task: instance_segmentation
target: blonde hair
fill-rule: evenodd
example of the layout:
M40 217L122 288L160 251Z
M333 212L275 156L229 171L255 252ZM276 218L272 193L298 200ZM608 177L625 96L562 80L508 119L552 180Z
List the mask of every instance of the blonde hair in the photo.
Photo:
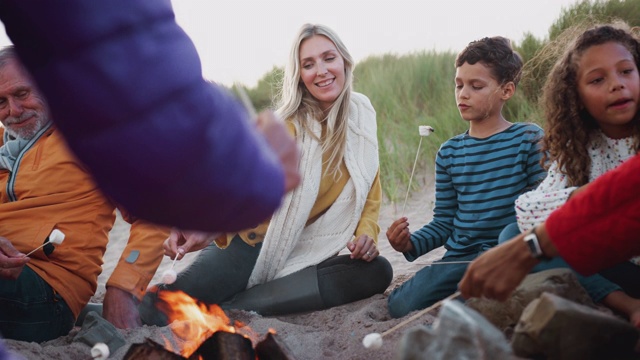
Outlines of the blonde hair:
M311 121L326 122L326 129L320 141L323 154L329 154L327 161L327 173L340 177L340 167L346 147L346 137L348 126L349 107L352 88L354 61L352 57L343 43L333 30L323 25L315 24L305 24L300 28L291 48L289 60L285 67L277 113L284 119L293 121L297 128L315 136L311 130ZM300 49L302 42L316 35L323 36L333 42L344 62L345 80L344 86L341 92L329 109L328 113L323 112L319 103L309 92L301 80L300 63Z

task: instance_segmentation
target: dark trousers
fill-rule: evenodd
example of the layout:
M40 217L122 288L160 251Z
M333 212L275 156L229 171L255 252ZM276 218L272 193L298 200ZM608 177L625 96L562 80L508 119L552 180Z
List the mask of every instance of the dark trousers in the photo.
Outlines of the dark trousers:
M390 263L384 258L380 256L372 261L353 260L347 255L336 256L326 260L319 264L264 284L259 285L247 290L247 284L254 267L262 245L250 246L236 236L226 249L221 249L212 244L204 249L190 266L180 273L173 284L159 284L156 291L171 290L181 290L192 297L209 304L223 304L225 308L240 308L258 311L262 314L278 314L317 310L360 300L382 292L389 286L393 273ZM147 324L163 325L166 319L157 312L156 295L154 291L146 293L139 308L142 320ZM243 294L252 299L251 304L243 300ZM310 297L316 300L310 302Z
M0 279L0 335L5 338L23 341L36 342L41 342L54 339L68 334L74 325L74 316L71 310L61 296L29 267L25 266L18 279L14 280Z

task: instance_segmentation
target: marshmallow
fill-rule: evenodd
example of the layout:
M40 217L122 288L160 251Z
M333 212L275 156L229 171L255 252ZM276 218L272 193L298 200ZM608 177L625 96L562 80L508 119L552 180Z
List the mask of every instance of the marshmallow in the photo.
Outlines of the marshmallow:
M419 126L419 132L420 136L425 136L423 137L429 136L432 132L436 131L430 126Z
M175 282L177 278L177 274L175 270L171 269L167 269L169 270L164 271L162 277L162 282L166 284L171 284Z
M62 243L65 237L65 234L61 231L57 229L54 229L49 236L49 242L54 244L58 245Z
M366 335L363 340L362 342L365 348L369 349L373 349L376 350L381 348L383 344L383 342L382 335L378 333L371 333L367 335Z
M110 353L109 348L105 343L96 343L91 350L91 355L93 359L100 360L105 360L109 357Z

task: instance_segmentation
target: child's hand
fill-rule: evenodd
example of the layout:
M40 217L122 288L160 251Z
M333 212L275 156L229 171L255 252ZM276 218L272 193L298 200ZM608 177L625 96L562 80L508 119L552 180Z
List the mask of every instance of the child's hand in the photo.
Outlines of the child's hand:
M413 250L413 245L410 240L410 236L411 234L408 227L409 225L407 217L402 217L391 224L386 233L388 239L391 245L396 251L401 252L407 252Z

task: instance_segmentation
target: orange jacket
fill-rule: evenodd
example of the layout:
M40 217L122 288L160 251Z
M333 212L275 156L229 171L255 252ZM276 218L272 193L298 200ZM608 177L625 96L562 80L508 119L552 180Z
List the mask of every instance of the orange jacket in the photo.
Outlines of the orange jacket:
M29 266L62 296L76 316L95 293L104 255L109 238L109 232L115 222L115 205L102 195L91 176L71 153L60 133L52 126L29 148L25 150L14 174L0 168L0 235L8 239L18 251L26 254L42 244L55 227L66 235L63 243L56 246L54 251L47 256L42 248L30 255ZM162 243L168 236L168 230L139 220L132 223L129 241L117 266L107 284L130 292L140 299L163 257ZM4 131L0 128L0 144Z

